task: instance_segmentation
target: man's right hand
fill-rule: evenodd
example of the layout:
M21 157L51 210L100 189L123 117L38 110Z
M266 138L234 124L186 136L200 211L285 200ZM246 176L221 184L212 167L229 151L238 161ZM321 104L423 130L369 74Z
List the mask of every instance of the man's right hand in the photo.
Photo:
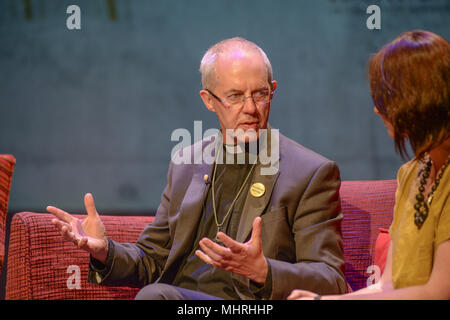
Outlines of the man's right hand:
M47 211L57 217L51 221L61 233L65 239L72 242L80 248L88 252L96 259L105 264L108 252L108 242L106 238L104 225L101 220L95 206L94 200L92 194L88 193L84 196L84 201L87 212L87 218L81 220L74 217L70 214L62 210L52 206L46 207Z

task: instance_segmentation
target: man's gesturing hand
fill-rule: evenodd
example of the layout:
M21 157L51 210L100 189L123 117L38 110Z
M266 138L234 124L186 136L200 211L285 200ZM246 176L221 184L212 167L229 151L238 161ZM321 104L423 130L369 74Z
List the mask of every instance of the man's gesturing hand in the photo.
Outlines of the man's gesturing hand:
M261 228L261 218L257 217L254 221L251 239L245 243L240 243L232 239L220 231L217 235L219 239L226 247L220 245L207 238L203 238L200 242L200 246L203 251L197 249L196 255L205 262L211 265L242 275L255 282L263 285L267 277L268 267L267 262L262 251Z
M72 242L80 248L88 252L96 259L105 264L108 251L108 245L105 233L105 228L101 220L95 207L94 200L92 194L89 193L84 196L84 201L87 212L87 218L81 220L74 217L68 213L62 210L52 206L47 206L47 211L53 214L56 218L51 220L58 230L59 229L63 237L67 240Z

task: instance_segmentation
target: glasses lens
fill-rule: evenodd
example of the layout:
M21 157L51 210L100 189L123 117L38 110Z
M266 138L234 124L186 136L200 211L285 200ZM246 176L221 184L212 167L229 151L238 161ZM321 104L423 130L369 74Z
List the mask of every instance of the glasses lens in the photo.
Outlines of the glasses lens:
M253 100L257 103L261 103L260 102L264 103L269 101L270 95L270 91L268 90L260 90L252 95Z
M255 93L252 94L252 99L254 103L259 105L262 106L266 105L270 100L271 98L271 91L266 89L255 92ZM233 94L228 96L222 101L225 103L231 105L235 107L240 107L245 103L246 97L244 94Z
M229 95L226 99L227 102L233 105L238 105L244 102L245 100L245 96L242 94L231 94L233 95Z

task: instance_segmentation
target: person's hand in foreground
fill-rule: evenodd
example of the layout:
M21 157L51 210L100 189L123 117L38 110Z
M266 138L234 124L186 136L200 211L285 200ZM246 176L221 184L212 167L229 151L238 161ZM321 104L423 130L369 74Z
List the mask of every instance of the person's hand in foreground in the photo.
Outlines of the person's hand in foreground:
M203 251L197 249L196 255L206 263L244 276L253 281L260 284L264 284L268 273L268 266L262 250L261 229L261 218L257 217L254 221L251 239L245 243L239 243L220 231L217 235L219 239L226 247L220 245L207 238L200 239L200 246Z
M291 293L287 298L289 300L313 300L319 294L304 290L296 289L297 290L293 290Z
M92 194L88 193L84 196L84 201L87 212L87 218L81 220L62 210L52 206L46 208L49 213L53 214L56 218L52 219L52 223L61 233L64 238L65 239L72 242L80 248L88 252L96 259L105 264L108 251L108 243L105 234L105 228L96 209Z

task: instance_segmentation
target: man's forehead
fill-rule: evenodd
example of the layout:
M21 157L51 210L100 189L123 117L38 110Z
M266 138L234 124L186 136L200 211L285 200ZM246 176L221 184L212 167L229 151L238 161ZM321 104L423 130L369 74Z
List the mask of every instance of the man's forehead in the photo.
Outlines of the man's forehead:
M260 52L255 49L251 48L244 48L236 46L231 46L224 51L218 54L217 58L219 59L217 60L238 60L243 59L254 58L258 56L262 58Z
M216 64L216 69L222 69L222 71L230 71L230 68L243 67L247 67L251 68L260 67L265 69L265 64L263 59L258 52L252 52L236 49L238 50L229 51L227 54L217 57Z

